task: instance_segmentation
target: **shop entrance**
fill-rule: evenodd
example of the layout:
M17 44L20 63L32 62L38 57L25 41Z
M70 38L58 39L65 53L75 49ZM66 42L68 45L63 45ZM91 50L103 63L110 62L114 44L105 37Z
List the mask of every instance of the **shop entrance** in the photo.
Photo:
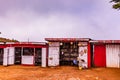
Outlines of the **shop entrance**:
M22 48L20 47L15 47L15 64L21 64L21 54Z
M3 55L4 51L3 48L0 48L0 65L4 64L3 63Z
M35 48L35 65L41 65L42 57L42 49L40 48Z
M61 42L60 45L60 65L75 65L73 62L73 60L77 60L78 54L78 42Z
M40 65L41 65L42 55L42 49L41 48L37 48L23 47L25 48L19 47L15 47L15 64L22 64L21 62L23 62L24 65L24 61L26 65L27 64L31 63L31 64ZM27 59L31 57L32 56L34 56L34 59L29 61L27 61L27 63L26 62ZM1 57L2 51L0 48L0 60L3 60ZM22 56L23 54L23 58L22 60ZM1 61L1 62L2 62L3 61ZM35 63L33 63L33 62L34 62Z

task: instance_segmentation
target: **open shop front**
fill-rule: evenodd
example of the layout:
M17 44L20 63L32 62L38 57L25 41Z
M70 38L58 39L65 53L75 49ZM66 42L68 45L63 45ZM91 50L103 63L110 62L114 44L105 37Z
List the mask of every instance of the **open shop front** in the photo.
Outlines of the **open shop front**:
M90 45L88 41L90 40L87 38L83 39L85 38L46 38L44 39L50 42L48 42L49 44L48 59L48 66L59 66L59 65L61 66L66 65L71 66L78 65L77 62L77 58L80 57L81 57L82 61L83 61L82 65L87 68L90 67Z
M78 55L78 51L79 47L78 46L78 42L60 42L60 65L74 65L73 62L73 60L77 60Z
M0 65L4 64L3 63L3 60L4 48L0 48Z
M13 45L12 43L10 47L6 47L4 50L4 65L11 65L15 64L30 65L39 65L43 67L46 67L46 62L47 50L46 43L36 43L38 44L32 43L14 43Z
M39 48L25 47L23 47L23 49L22 60L21 58L22 62L21 64L26 65L41 65L42 61L42 50L43 49Z
M0 42L0 65L3 65L4 53L4 49L6 46L4 42Z

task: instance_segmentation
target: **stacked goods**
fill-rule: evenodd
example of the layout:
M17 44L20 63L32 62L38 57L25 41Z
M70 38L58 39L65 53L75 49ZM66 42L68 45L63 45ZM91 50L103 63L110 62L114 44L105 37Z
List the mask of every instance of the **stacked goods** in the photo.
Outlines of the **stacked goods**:
M69 42L65 42L61 45L60 46L60 59L61 63L66 63L64 65L68 63L68 64L72 64L73 60L77 60L78 54L78 43L76 42L71 42L73 43Z

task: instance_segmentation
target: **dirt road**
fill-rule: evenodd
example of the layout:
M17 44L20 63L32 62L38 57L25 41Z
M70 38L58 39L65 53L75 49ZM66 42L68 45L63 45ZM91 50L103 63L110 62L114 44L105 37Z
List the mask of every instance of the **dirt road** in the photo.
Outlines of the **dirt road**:
M78 68L76 67L65 66L57 67L42 68L38 66L7 66L9 67L0 66L0 80L120 80L120 69L110 68L94 68L83 70L78 70Z

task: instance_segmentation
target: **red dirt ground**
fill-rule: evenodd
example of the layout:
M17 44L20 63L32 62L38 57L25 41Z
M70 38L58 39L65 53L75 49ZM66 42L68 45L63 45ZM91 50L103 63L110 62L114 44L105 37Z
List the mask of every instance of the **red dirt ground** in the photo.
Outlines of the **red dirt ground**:
M11 66L3 67L5 66L0 66L0 80L120 80L120 69L114 68L93 68L89 69L79 70L78 67L64 66L56 67L52 67L42 68L39 66L20 66L20 65L18 66L14 65L16 66Z

